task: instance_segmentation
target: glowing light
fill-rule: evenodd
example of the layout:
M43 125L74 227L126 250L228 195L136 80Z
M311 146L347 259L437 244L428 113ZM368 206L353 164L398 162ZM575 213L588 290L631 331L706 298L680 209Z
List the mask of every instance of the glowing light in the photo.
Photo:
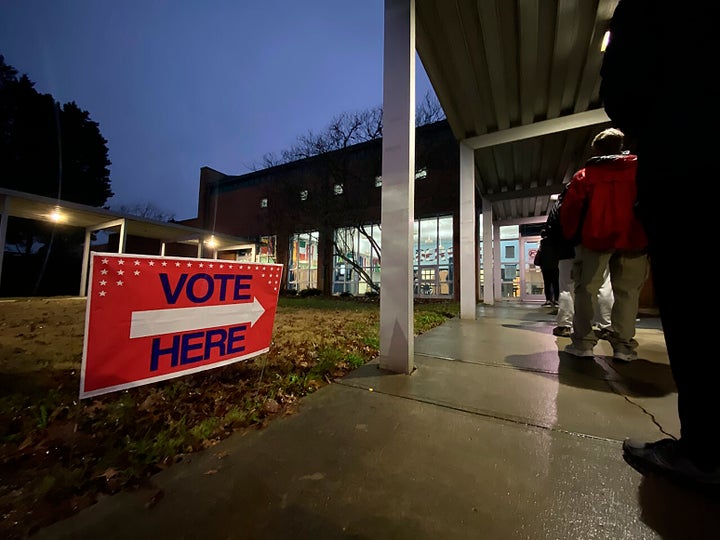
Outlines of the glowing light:
M554 201L559 199L559 194L551 194L550 197L550 199Z
M56 223L58 223L64 220L64 216L63 215L58 207L57 207L53 209L53 210L49 215L50 220Z
M610 32L609 30L605 32L601 45L601 52L605 52L606 49L610 39Z
M213 248L217 247L218 243L214 236L211 236L210 238L205 241L205 243L208 247Z

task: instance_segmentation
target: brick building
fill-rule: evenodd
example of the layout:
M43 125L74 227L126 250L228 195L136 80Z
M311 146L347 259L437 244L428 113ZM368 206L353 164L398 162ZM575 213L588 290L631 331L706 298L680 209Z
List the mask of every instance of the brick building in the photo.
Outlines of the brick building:
M253 243L232 254L219 254L245 260L272 261L285 264L284 289L318 288L327 294L351 293L356 295L371 292L379 285L381 273L381 171L382 139L376 139L339 150L238 176L227 175L207 167L201 169L197 217L183 223L211 231L255 239ZM459 225L459 147L445 120L416 128L415 219L415 295L455 299L458 285L453 253L458 253Z

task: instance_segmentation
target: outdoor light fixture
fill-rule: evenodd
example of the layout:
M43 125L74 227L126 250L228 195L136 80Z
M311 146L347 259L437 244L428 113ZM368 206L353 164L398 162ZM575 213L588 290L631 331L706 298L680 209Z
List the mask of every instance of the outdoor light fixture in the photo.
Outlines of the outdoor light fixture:
M558 200L559 196L559 194L555 193L550 195L550 199L554 201Z
M609 30L605 32L601 45L601 52L605 52L606 49L610 39L610 32Z
M205 243L209 248L213 248L217 247L218 243L214 237L215 236L211 236L210 238L205 241Z
M56 223L63 221L64 217L59 208L60 207L55 207L49 215L50 220Z

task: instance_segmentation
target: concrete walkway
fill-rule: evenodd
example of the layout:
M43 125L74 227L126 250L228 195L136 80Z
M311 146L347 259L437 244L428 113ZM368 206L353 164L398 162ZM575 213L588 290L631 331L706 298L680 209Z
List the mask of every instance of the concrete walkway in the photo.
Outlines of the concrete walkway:
M720 539L720 501L635 472L622 460L621 441L629 435L651 439L680 434L676 411L677 400L658 319L644 317L638 322L639 360L630 364L612 363L608 342L599 343L594 361L557 353L570 339L553 337L554 316L549 309L535 306L478 306L478 321L452 320L416 339L416 371L410 376L382 372L373 361L303 400L298 413L272 422L265 430L235 435L152 478L157 490L119 494L105 499L73 517L38 532L34 539L176 539L433 539Z

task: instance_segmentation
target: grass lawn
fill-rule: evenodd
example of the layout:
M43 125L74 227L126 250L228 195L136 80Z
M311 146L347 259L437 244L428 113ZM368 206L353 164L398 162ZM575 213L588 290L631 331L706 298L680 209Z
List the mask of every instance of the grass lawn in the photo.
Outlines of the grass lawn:
M249 360L216 369L83 400L78 399L86 301L81 297L0 299L0 516L0 537L5 539L24 538L32 531L70 515L95 502L99 496L144 485L153 474L183 459L184 455L208 448L238 430L261 428L280 415L292 414L298 400L377 356L379 343L379 305L378 300L326 298L280 298L269 352ZM416 303L414 317L416 336L459 314L458 302Z

